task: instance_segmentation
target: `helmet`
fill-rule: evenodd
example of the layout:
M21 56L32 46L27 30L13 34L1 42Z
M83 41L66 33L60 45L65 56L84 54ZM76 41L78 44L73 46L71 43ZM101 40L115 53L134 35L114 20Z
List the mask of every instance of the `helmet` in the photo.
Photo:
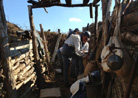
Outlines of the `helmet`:
M77 28L73 31L75 32L79 32L81 31Z
M88 37L86 38L90 38L91 36L91 32L90 31L86 31L82 33L86 36Z

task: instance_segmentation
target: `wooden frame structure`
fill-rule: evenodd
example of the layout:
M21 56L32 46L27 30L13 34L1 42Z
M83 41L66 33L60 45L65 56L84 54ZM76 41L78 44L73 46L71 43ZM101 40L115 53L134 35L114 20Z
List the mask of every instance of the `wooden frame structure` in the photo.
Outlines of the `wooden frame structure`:
M32 1L33 0L27 2L33 4L28 6L28 7L30 23L31 30L33 37L33 45L34 49L32 50L34 50L34 54L36 63L36 73L38 78L37 81L38 79L38 84L43 84L41 83L42 81L40 80L44 80L42 78L41 72L39 68L40 64L40 58L38 56L38 51L37 44L36 40L35 29L33 21L33 14L32 9L37 8L43 8L55 6L68 7L89 7L90 9L90 18L93 18L93 11L92 9L93 5L92 3L88 4L89 0L83 0L83 4L71 4L71 0L66 0L66 4L52 3L41 2L40 0L38 1L40 2ZM100 6L95 4L100 0L94 0L93 2L95 3L94 7L96 8L95 15L96 13L95 18L95 34L94 32L95 37L94 35L95 42L96 44L96 33L97 27L98 29L97 21L98 17L97 19L98 15L98 6ZM40 89L41 87L43 85L40 85ZM48 57L47 59L49 59ZM48 61L49 63L49 60Z

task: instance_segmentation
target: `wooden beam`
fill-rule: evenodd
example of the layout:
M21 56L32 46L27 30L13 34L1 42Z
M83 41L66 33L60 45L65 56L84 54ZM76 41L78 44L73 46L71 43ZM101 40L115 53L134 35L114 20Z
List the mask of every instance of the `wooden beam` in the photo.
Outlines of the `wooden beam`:
M30 25L31 30L33 37L33 51L36 64L34 67L35 67L37 78L37 84L39 88L43 88L44 78L42 74L41 73L40 59L39 56L38 52L37 43L35 32L36 32L35 29L33 19L32 6L28 6L29 15Z
M90 18L93 18L93 10L92 3L89 4L90 14Z
M59 45L61 35L60 30L59 28L58 30L58 36L57 41L55 46L54 53L53 53L51 62L53 63L55 60L55 59Z
M49 65L50 61L50 57L48 49L47 42L43 29L42 24L40 24L41 34L43 41L44 46L46 55L46 59Z
M74 4L70 5L64 4L46 4L42 3L44 4L38 4L32 5L32 8L36 8L47 7L57 6L66 7L88 7L90 5L88 4Z
M6 98L17 98L17 93L15 87L16 89L16 84L14 83L16 83L14 79L12 70L12 66L10 62L11 61L10 52L9 44L8 39L7 27L6 22L4 9L3 4L3 0L0 0L0 61L2 65L3 69L4 75L6 78L3 80L5 81L4 84L5 82L6 94L7 94Z

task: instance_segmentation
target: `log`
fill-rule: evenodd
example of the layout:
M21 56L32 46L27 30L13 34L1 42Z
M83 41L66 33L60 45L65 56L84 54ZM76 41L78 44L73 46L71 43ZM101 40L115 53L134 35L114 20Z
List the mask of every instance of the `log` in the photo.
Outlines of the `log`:
M29 55L28 51L26 54L21 54L20 56L16 57L14 57L16 58L11 60L11 64L14 65L14 64L28 56L29 56Z
M13 74L16 75L17 74L27 66L24 64L20 64L20 65L17 69L13 70Z
M107 45L106 44L106 42L108 34L108 23L111 10L111 8L112 0L107 1L109 0L102 0L102 13L103 17L102 15L103 25L103 39L104 37L103 46Z
M18 50L22 49L29 48L29 44L25 44L27 45L23 45L14 47L10 47L10 50Z
M37 82L38 88L43 88L43 84L45 81L42 74L41 73L40 60L38 52L37 43L35 32L34 22L33 21L33 17L32 6L29 5L28 7L29 15L30 26L33 37L33 51L36 64L34 67L35 67L37 78Z
M95 20L94 33L94 43L96 46L96 37L98 29L98 5L96 5L95 8Z
M54 53L53 53L51 62L53 63L55 60L55 59L59 45L61 35L60 30L59 28L58 30L58 36L57 41L55 46Z
M35 72L24 81L20 83L16 86L16 90L18 90L21 86L25 84L29 81L36 76Z
M27 66L30 62L31 64L31 60L28 58L25 59L25 63Z
M21 75L21 73L18 77L18 79L21 81L27 80L25 79L30 76L34 71L34 68L29 69L31 70L27 70L27 72Z
M122 40L131 42L132 43L136 45L138 44L138 35L133 34L129 32L124 32L126 33L122 33L121 36Z
M7 26L6 23L5 14L3 4L3 0L0 0L0 61L3 68L3 72L5 77L6 77L4 80L5 86L7 97L8 98L17 98L17 93L15 89L16 84L15 83L14 76L13 78L12 66L10 62L11 61L10 54L10 50L8 40Z
M48 49L47 42L44 32L42 26L42 24L40 24L41 34L42 38L44 42L43 41L45 50L46 55L47 59L46 57L48 63L50 63L50 57Z
M13 70L17 69L18 66L19 68L20 62L16 62L16 64L12 67L12 71Z
M36 8L47 7L55 6L68 7L88 7L90 5L88 4L70 4L72 5L68 4L46 4L42 3L44 4L37 4L32 6L32 8Z
M32 67L33 66L29 65L25 68L24 67L24 71L23 69L19 74L14 75L15 79L15 80L19 77L24 75L27 71L31 69ZM33 69L34 69L34 68L33 67Z

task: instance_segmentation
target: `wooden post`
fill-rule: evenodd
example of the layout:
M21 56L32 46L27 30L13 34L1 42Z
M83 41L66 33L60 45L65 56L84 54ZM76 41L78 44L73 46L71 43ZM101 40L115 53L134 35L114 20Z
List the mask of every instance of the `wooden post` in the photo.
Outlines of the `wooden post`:
M46 58L49 65L50 62L50 58L48 49L47 45L47 41L43 30L42 24L40 24L41 34L41 36L44 42L44 46L46 55Z
M89 4L90 14L90 18L93 18L93 10L92 3Z
M8 40L7 28L5 16L3 4L3 0L0 0L0 61L2 65L5 78L5 85L7 94L6 98L17 98L16 85L16 83L13 76L12 70L12 66L10 62L11 60L10 54L10 50Z
M50 61L54 62L55 60L56 55L59 45L61 35L60 30L59 28L58 31L58 36L57 41L55 47L54 52L52 56L52 60Z
M98 29L98 22L97 24L98 18L98 5L96 5L95 8L95 28L94 32L95 30L94 35L94 43L96 46L96 33Z
M36 64L34 67L35 67L37 78L37 84L39 88L43 88L44 79L42 73L41 75L42 70L40 64L40 60L38 52L37 43L36 35L35 32L36 32L35 29L33 19L32 6L28 6L29 15L30 25L31 31L33 38L33 49L34 57Z
M104 34L103 32L104 40L104 47L106 44L106 42L108 34L108 25L110 13L111 10L112 0L109 0L106 4L105 1L107 0L103 0L103 4L104 2L103 7L104 7L103 10L103 24L104 22L103 29ZM104 6L104 4L105 4L105 5Z

